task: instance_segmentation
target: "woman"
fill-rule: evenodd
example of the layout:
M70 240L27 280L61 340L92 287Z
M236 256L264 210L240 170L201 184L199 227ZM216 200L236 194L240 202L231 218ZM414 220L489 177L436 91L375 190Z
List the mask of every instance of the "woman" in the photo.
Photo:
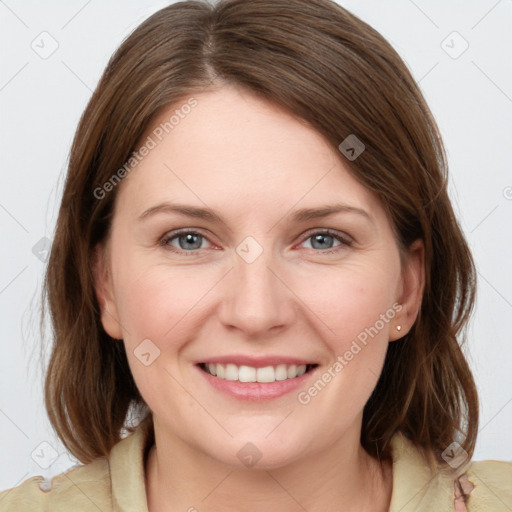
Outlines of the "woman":
M85 464L47 482L36 476L0 495L0 510L205 511L247 510L370 511L512 510L512 465L495 461L471 462L477 434L478 402L474 381L460 346L475 298L475 273L472 258L448 199L446 157L436 124L414 80L398 55L376 31L330 0L223 0L213 7L204 2L180 2L160 10L136 29L112 58L80 122L72 148L67 178L46 278L46 291L56 339L46 378L46 403L50 420L67 448Z

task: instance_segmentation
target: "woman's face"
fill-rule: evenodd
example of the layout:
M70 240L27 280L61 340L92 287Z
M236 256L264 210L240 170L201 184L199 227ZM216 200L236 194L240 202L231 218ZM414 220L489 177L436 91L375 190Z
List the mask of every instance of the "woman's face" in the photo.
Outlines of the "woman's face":
M316 131L258 98L231 86L195 96L195 107L182 109L177 123L162 137L162 126L180 105L163 112L142 140L152 147L119 186L106 267L97 266L97 287L103 325L112 337L123 339L136 386L153 412L155 427L167 436L221 462L239 466L261 456L258 466L279 467L300 457L325 451L344 439L359 443L363 408L377 382L389 342L403 336L413 324L421 292L421 246L411 253L405 268L401 268L398 248L390 224L378 199L348 173L343 155L331 149ZM223 372L215 363L224 363L225 379L207 374L197 363L210 362L214 372ZM318 366L294 379L292 363ZM237 382L256 378L275 382ZM341 207L333 214L323 215L330 207Z

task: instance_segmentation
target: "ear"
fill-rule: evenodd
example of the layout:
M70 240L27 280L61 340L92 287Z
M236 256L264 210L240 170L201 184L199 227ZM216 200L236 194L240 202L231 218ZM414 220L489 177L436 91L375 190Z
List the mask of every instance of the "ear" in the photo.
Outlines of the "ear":
M410 331L420 311L425 282L424 261L424 247L423 240L419 239L411 244L403 265L400 292L397 301L401 306L400 310L396 315L391 326L391 331L389 337L389 341L394 341L401 338ZM397 330L397 326L400 326L400 330Z
M109 336L115 339L123 339L122 329L119 320L117 308L113 291L111 275L108 265L108 248L102 245L97 245L94 251L93 264L93 272L96 296L100 307L101 319L103 327Z

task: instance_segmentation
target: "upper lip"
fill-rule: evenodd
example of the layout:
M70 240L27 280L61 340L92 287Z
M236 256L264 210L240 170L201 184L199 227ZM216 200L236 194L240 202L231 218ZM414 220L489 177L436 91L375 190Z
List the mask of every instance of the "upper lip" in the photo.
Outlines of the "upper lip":
M238 366L248 366L256 368L260 368L270 366L274 366L282 364L289 365L307 365L318 364L310 360L306 360L294 357L286 356L262 356L262 357L246 355L227 355L225 356L218 356L204 359L196 363L199 364L203 363L208 364L234 364Z

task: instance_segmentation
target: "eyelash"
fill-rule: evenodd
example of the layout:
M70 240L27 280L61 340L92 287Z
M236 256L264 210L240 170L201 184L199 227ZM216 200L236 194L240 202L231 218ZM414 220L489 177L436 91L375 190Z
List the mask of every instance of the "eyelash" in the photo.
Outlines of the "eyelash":
M339 246L327 250L311 249L322 254L329 254L336 253L345 247L353 247L353 241L343 236L339 232L328 229L322 229L324 230L309 231L305 234L300 243L301 244L316 235L324 235L331 236L340 242ZM183 235L188 234L198 235L206 239L208 238L199 231L187 228L169 233L159 240L159 245L164 247L166 249L178 254L185 254L185 256L194 256L203 249L196 249L187 251L179 249L173 246L169 245L169 242Z

